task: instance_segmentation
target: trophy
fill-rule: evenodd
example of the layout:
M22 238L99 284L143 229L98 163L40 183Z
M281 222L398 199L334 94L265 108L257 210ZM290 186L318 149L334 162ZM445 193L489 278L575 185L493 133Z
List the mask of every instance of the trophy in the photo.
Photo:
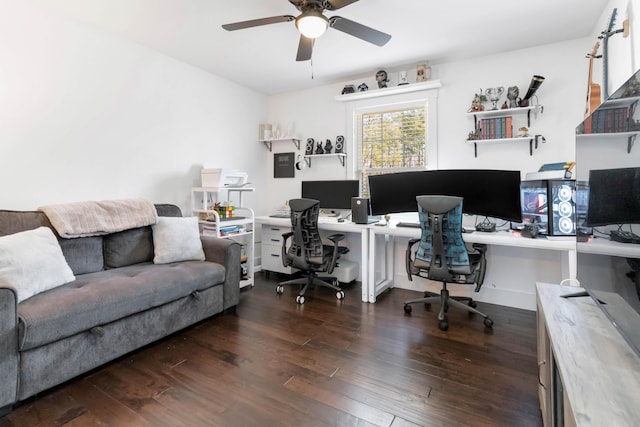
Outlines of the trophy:
M493 102L493 106L492 110L498 110L497 103L499 101L500 97L504 91L504 87L496 87L494 88L488 88L486 91L486 95L488 96L489 100Z

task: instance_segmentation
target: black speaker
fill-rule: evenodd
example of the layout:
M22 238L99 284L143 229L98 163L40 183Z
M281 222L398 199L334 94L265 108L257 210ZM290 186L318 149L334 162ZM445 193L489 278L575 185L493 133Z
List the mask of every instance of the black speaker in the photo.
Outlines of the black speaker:
M336 137L335 149L335 153L341 153L343 152L344 144L344 136L340 135Z
M351 205L352 221L357 224L367 224L370 210L370 202L368 198L352 197L351 201Z
M315 142L313 138L308 138L306 142L305 153L305 155L312 155L315 146Z

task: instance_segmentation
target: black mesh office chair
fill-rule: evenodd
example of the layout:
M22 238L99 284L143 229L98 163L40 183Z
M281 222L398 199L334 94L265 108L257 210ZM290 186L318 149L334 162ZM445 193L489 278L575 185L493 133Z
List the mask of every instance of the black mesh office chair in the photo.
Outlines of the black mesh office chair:
M406 267L409 280L412 280L412 275L443 282L440 294L425 291L425 297L404 302L404 310L408 315L412 310L411 304L420 303L427 304L440 303L441 307L438 316L439 328L445 332L448 328L446 313L450 305L484 317L484 326L491 328L494 322L485 314L475 309L476 303L472 298L450 296L446 283L474 284L476 293L480 290L484 279L486 264L485 254L487 246L473 243L473 251L468 251L462 237L462 198L451 196L416 196L422 234L420 239L411 239L406 250ZM419 242L418 248L414 252L413 247ZM461 302L466 300L467 306Z
M339 246L339 242L345 238L345 234L335 234L328 237L334 245L323 245L318 229L319 201L312 199L290 199L292 231L283 235L282 258L285 267L292 267L303 271L305 277L282 282L277 285L276 291L280 296L284 291L284 285L303 285L296 298L296 303L304 304L306 291L316 285L320 285L335 290L337 299L343 299L345 295L343 291L339 286L336 278L327 277L319 278L316 273L324 273L331 274L336 266L338 258L343 254L348 252L348 248Z

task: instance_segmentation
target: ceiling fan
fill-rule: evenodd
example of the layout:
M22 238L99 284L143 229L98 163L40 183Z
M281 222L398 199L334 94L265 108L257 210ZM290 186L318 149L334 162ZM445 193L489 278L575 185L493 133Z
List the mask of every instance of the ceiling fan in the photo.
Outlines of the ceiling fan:
M335 11L359 0L287 0L301 12L300 16L283 15L245 21L221 25L224 29L230 31L278 23L295 21L296 26L301 34L297 53L296 61L305 61L311 59L314 41L330 27L379 46L383 46L391 39L391 35L382 32L348 19L338 16L328 18L323 15L324 10Z

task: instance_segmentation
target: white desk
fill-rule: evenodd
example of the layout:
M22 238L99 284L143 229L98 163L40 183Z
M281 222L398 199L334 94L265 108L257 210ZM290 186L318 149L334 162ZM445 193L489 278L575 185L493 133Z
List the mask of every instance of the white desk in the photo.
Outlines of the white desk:
M369 269L366 267L369 263L369 242L371 225L366 225L356 224L350 221L340 222L329 222L319 221L318 227L320 230L341 233L354 233L360 235L361 243L361 257L360 264L362 287L362 301L368 302L368 288L371 281L368 276ZM291 222L289 218L277 218L266 216L259 216L255 218L255 223L265 225L269 225L283 227L291 227Z
M519 233L508 231L499 231L489 233L475 231L471 233L463 233L463 240L467 243L473 243L535 249L540 250L553 250L563 252L566 257L569 278L575 279L577 275L576 241L574 236L539 238L534 239L522 237ZM393 222L388 226L374 226L370 228L372 234L369 239L369 258L376 260L376 235L384 236L385 255L383 265L379 265L382 269L382 280L376 280L375 269L375 263L368 263L369 271L367 275L369 279L367 301L375 303L377 295L389 288L393 287L394 268L393 239L397 237L410 238L418 238L421 234L420 228L398 227Z
M629 258L640 258L640 244L624 243L609 240L609 237L599 237L595 238L591 238L588 242L578 242L577 247L578 252L583 253L606 255Z
M373 224L363 225L346 221L341 223L337 222L319 222L318 226L320 230L344 233L356 233L360 235L361 241L361 249L360 274L362 282L362 301L374 303L378 295L385 290L394 286L393 280L394 274L394 241L395 237L406 238L420 237L421 233L420 228L396 227L393 221L390 226L381 226ZM475 232L463 234L464 241L468 243L476 243L543 250L553 250L565 253L570 278L575 279L577 274L576 247L575 237L556 237L531 239L522 237L518 234L509 232L500 231L492 233ZM290 218L275 218L267 216L257 216L254 221L258 224L286 227L290 227ZM384 262L379 266L382 271L382 280L376 280L376 251L379 245L375 242L377 236L382 236L384 240Z

